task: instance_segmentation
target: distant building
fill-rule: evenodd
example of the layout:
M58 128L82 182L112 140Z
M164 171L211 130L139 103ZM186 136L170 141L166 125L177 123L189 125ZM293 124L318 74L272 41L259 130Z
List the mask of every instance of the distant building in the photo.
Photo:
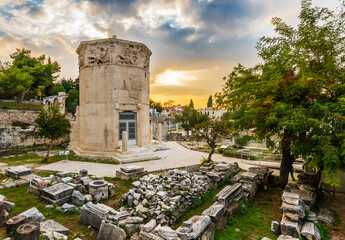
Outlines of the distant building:
M163 107L163 111L161 112L161 116L172 116L176 113L179 113L183 111L184 107L179 104L180 105L178 105L171 107Z
M0 59L0 74L4 73L2 71L2 61Z
M60 106L60 111L63 115L65 112L65 102L68 97L68 95L64 92L59 92L58 95L51 96L45 97L43 99L43 104L44 106L51 105L56 105Z
M227 110L221 109L208 108L204 108L202 109L198 109L198 112L202 113L209 116L209 118L214 119L220 119L222 116L226 111Z

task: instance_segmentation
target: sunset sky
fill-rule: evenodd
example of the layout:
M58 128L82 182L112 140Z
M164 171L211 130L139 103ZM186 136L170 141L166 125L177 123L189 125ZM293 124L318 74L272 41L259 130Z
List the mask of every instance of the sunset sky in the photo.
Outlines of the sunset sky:
M192 98L196 108L205 107L209 96L220 90L223 82L222 78L231 72L233 67L239 63L249 67L260 61L257 57L255 46L260 37L274 34L270 22L271 18L277 16L281 18L289 24L294 26L298 25L298 15L300 11L300 0L87 0L0 0L0 60L9 61L9 54L14 52L16 48L26 48L32 50L32 55L37 56L44 53L60 63L62 69L60 77L75 79L78 75L78 64L75 50L82 40L105 38L115 35L119 38L141 42L147 45L152 52L151 61L151 98L162 103L171 99L186 106ZM334 9L340 2L336 0L313 0L314 5Z

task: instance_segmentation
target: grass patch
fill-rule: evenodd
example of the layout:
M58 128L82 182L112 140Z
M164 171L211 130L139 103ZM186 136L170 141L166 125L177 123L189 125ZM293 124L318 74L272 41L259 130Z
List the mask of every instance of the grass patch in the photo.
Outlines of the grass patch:
M114 197L103 202L105 204L116 209L120 208L121 206L120 200L122 195L128 192L132 187L132 182L136 181L133 179L126 180L117 178L104 177L104 179L110 183L113 183L115 186L116 194Z
M23 154L21 155L5 157L1 158L1 162L8 164L10 166L29 164L39 165L42 164L48 164L57 162L66 159L66 156L62 156L56 155L52 156L46 161L45 162L45 157L37 155L38 154ZM117 161L105 159L91 159L77 156L72 153L72 154L68 156L68 160L73 161L89 162L100 163L115 164L119 164Z
M39 151L47 151L49 147L48 145L32 145L34 146L24 147L18 147L9 149L1 150L0 155L0 157L3 157L15 155L19 155L32 152ZM60 145L53 145L52 150L66 150L67 143L64 143Z
M239 214L232 218L227 221L227 227L222 231L218 229L215 235L215 240L248 239L260 239L266 237L273 239L278 239L270 230L271 221L279 221L281 218L281 213L280 209L281 205L281 200L280 198L282 193L281 189L277 186L273 185L269 185L269 190L264 191L261 188L254 198L253 202L240 203L242 207Z
M31 104L7 102L0 102L0 109L7 109L24 110L28 110L37 111L41 110L42 106L43 105L35 104Z

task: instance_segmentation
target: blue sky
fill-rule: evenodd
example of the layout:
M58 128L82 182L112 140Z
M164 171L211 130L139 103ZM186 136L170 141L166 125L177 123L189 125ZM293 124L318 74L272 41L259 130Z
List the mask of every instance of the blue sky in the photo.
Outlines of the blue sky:
M300 7L300 0L117 0L0 0L0 60L9 60L9 54L14 52L16 48L26 48L31 49L34 56L45 54L58 61L62 68L60 76L76 78L78 74L77 55L75 51L81 40L105 38L115 35L119 38L141 42L147 45L153 53L151 59L151 95L153 99L163 102L172 99L181 104L188 104L191 97L197 107L205 107L208 96L220 90L223 82L222 78L231 72L233 67L239 63L250 66L260 61L257 57L255 47L256 43L260 37L274 34L270 19L277 16L293 26L297 26ZM340 4L338 0L313 0L314 5L333 9Z

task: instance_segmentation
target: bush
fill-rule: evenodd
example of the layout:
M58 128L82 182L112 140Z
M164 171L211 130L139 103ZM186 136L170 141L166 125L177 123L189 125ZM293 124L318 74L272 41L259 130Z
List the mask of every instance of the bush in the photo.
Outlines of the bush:
M224 151L223 155L228 157L232 157L246 159L250 158L248 159L252 160L258 160L258 156L246 153L242 153L241 155L241 153L234 150L224 150Z
M247 145L250 139L250 137L246 135L244 136L235 136L234 140L236 144L236 146L237 144L239 148L242 148Z

